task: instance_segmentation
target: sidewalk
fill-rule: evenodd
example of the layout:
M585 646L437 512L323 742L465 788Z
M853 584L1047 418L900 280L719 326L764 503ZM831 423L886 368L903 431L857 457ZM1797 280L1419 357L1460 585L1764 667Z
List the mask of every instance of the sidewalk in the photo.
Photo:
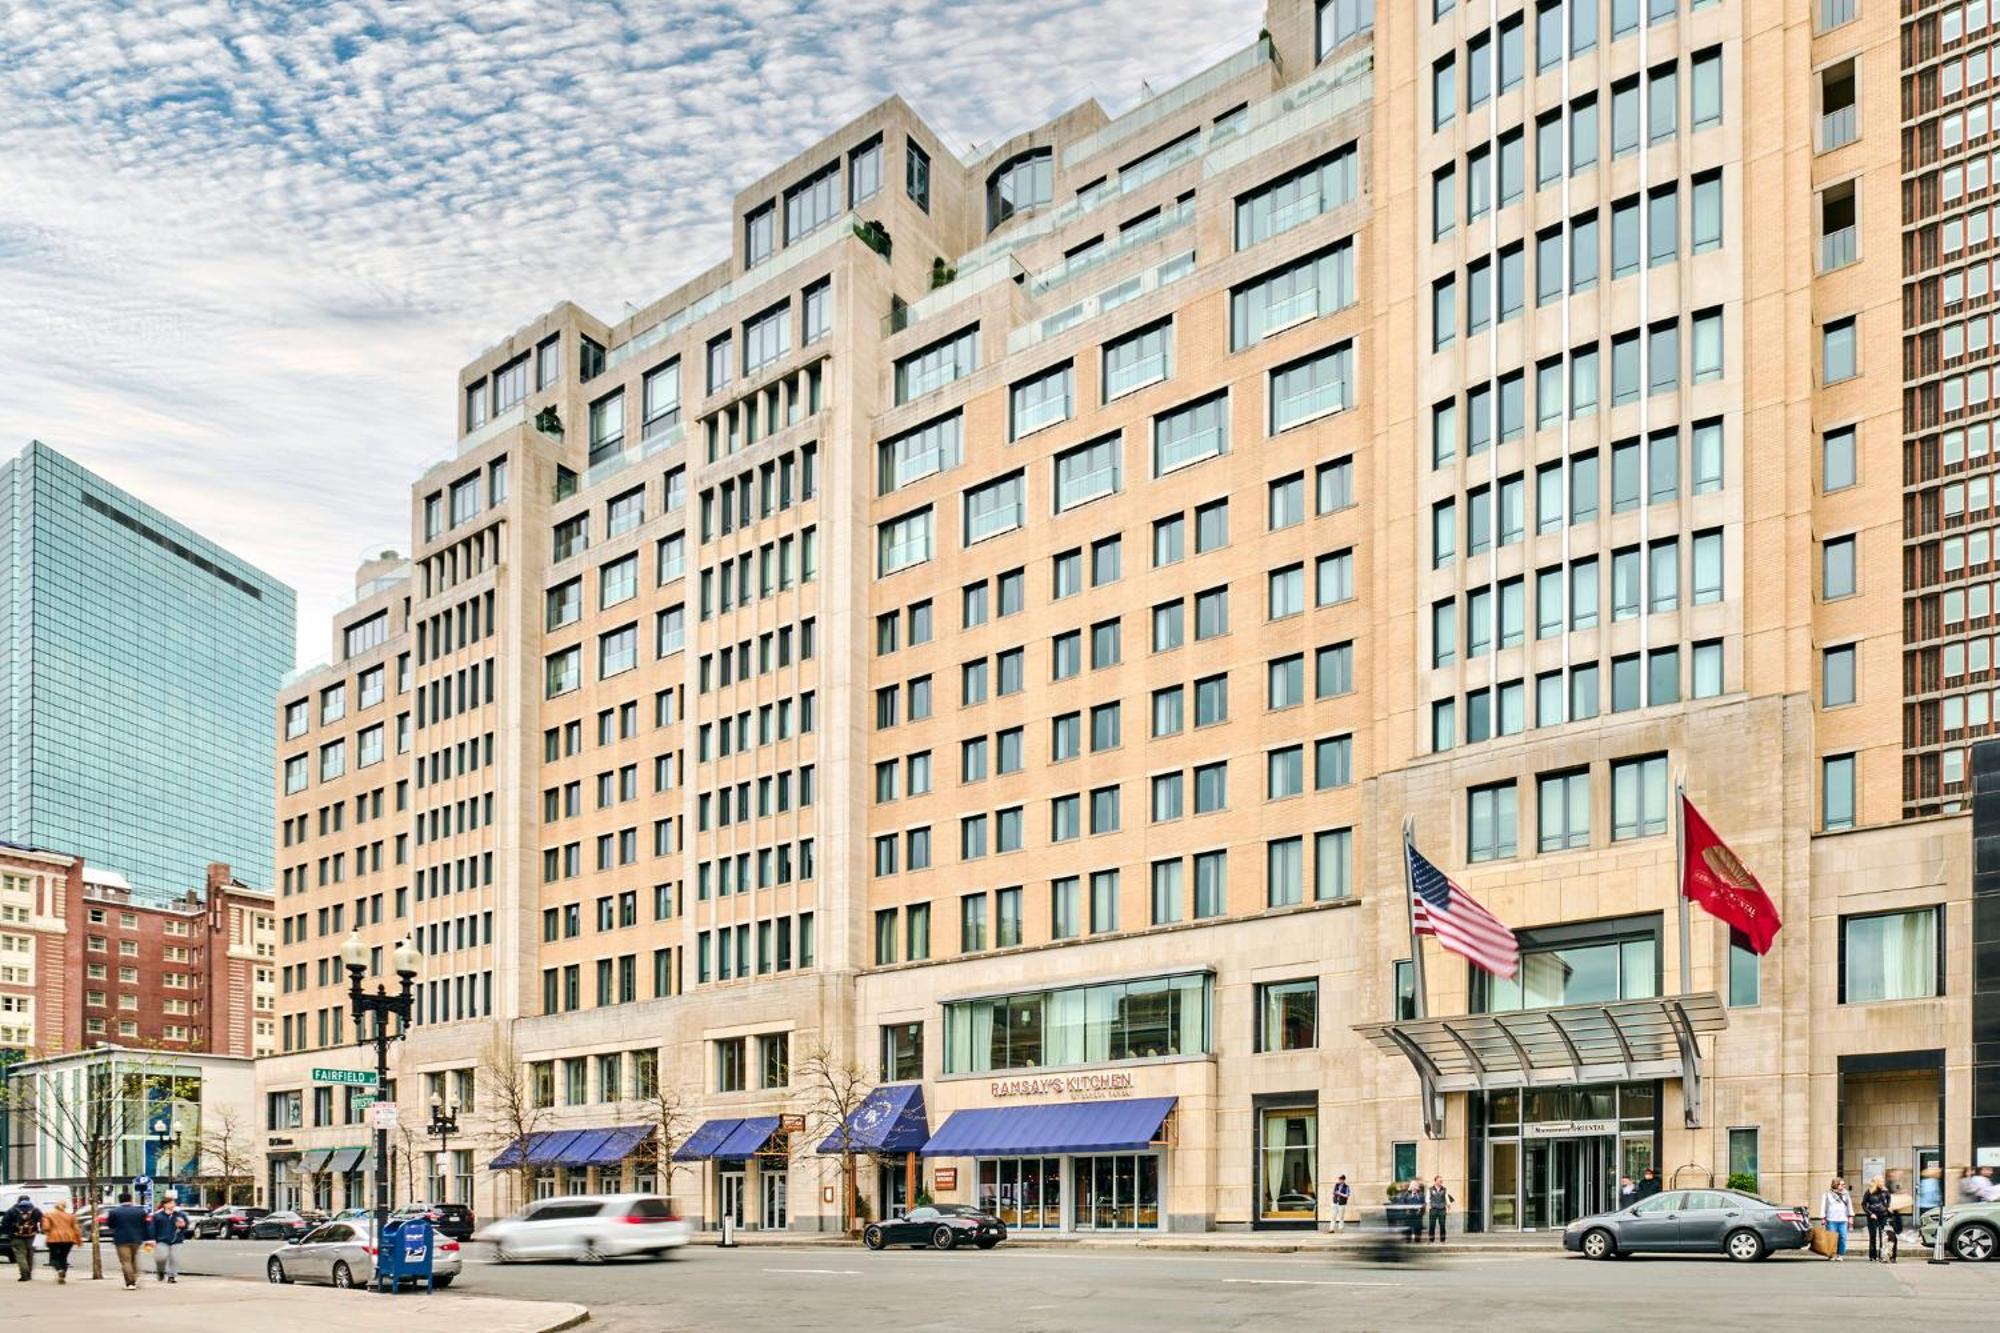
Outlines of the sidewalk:
M172 1285L158 1283L148 1274L137 1290L125 1290L114 1267L108 1279L91 1281L87 1264L61 1286L46 1269L38 1268L33 1282L19 1285L9 1271L0 1303L12 1327L32 1326L27 1321L62 1321L51 1326L97 1330L127 1328L153 1333L216 1333L217 1329L337 1327L344 1333L406 1333L414 1322L480 1329L480 1333L552 1333L584 1323L589 1317L586 1307L569 1303L509 1300L452 1293L383 1297L364 1292L305 1286L275 1286L256 1280L187 1276Z

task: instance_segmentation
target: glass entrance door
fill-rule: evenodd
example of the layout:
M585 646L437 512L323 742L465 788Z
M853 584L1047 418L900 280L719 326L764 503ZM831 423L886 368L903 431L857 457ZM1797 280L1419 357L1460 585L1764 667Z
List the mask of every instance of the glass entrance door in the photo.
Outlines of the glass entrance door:
M763 1203L760 1225L767 1230L781 1230L788 1227L788 1178L781 1167L775 1170L767 1170L761 1174Z
M745 1219L745 1174L741 1169L718 1171L718 1218L729 1217L737 1228L743 1228Z
M1520 1145L1524 1164L1522 1172L1521 1223L1527 1229L1559 1229L1577 1217L1609 1209L1615 1204L1615 1139L1607 1136L1529 1140ZM1501 1208L1499 1180L1494 1181L1494 1207ZM1494 1153L1497 1174L1500 1153Z

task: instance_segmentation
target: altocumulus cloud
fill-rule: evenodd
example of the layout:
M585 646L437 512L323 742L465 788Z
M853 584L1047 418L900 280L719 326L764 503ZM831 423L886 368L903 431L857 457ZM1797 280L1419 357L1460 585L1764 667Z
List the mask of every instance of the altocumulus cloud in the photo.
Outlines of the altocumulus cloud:
M527 318L565 297L614 320L727 253L732 192L893 92L961 147L1006 137L1094 94L1115 114L1150 80L1163 87L1254 36L1263 0L782 0L605 2L589 0L337 0L326 4L150 0L124 5L29 0L0 9L0 451L41 437L299 587L303 659L324 653L326 615L365 549L407 545L408 481L451 440L455 367Z

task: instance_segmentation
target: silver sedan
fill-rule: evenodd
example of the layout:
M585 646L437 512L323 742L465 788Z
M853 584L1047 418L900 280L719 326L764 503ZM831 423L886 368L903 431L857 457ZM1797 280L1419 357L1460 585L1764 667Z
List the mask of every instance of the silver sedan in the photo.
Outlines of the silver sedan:
M266 1276L270 1283L312 1282L327 1283L337 1288L364 1287L373 1281L375 1249L372 1220L337 1220L320 1225L300 1239L277 1248L267 1257ZM438 1289L449 1287L462 1268L458 1241L434 1233L433 1281Z

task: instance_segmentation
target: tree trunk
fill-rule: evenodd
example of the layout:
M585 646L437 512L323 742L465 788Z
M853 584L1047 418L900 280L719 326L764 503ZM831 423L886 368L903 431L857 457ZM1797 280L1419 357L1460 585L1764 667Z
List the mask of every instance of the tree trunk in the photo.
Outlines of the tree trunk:
M102 1228L97 1222L97 1198L99 1191L94 1174L87 1176L86 1186L89 1197L84 1201L90 1211L92 1272L92 1280L102 1280L104 1273L101 1247L102 1241Z

